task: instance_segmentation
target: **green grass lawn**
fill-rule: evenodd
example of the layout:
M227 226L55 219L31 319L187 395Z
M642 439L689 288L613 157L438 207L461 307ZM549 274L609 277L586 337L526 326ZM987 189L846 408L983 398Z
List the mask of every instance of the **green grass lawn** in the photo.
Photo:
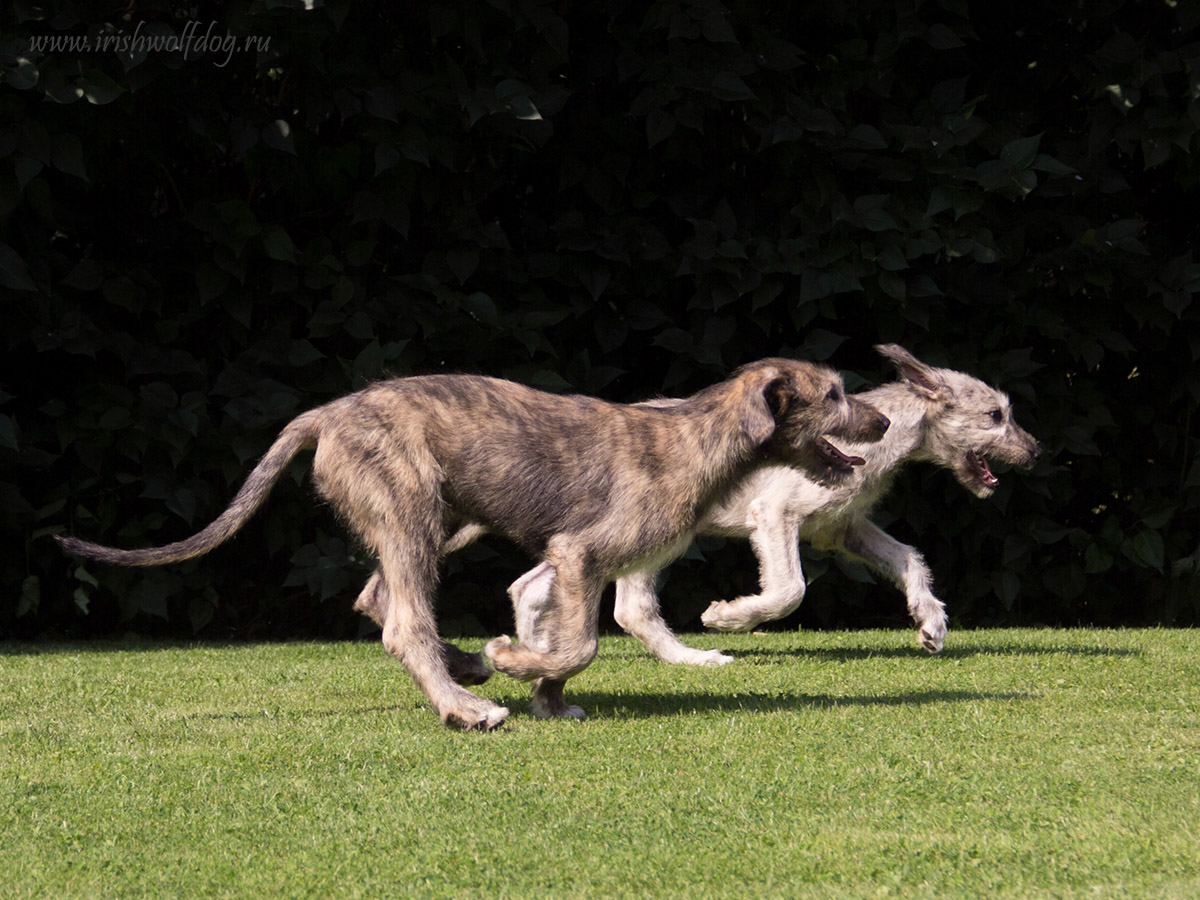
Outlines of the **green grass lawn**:
M1194 898L1200 895L1200 631L999 630L951 633L943 656L926 657L906 631L688 636L693 645L731 650L735 665L701 670L657 664L630 638L605 638L597 661L569 685L568 700L586 707L587 722L541 722L528 716L528 688L500 675L478 690L513 710L506 728L487 735L445 731L401 667L374 644L38 646L0 644L0 895L7 898L120 897L735 897Z

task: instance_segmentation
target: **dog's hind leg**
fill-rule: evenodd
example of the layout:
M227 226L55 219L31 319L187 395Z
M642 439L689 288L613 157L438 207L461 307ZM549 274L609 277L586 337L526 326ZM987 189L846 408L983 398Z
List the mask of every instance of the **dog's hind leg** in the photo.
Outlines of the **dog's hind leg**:
M445 640L441 641L443 658L452 677L459 685L477 685L485 683L493 673L484 660L481 654L466 652ZM369 618L382 628L388 604L388 596L381 569L377 568L364 587L354 604L353 608Z
M449 671L443 645L438 636L432 601L432 592L436 574L436 559L429 559L429 566L423 566L398 544L394 543L381 548L380 557L388 601L384 615L382 640L387 651L401 661L413 679L425 694L445 725L468 729L491 730L506 721L508 710L473 694L458 685Z
M449 671L437 629L433 602L443 530L443 501L432 461L417 455L384 457L377 450L391 438L388 432L357 428L330 429L320 437L313 463L314 479L320 492L378 558L381 577L375 581L373 593L360 595L358 606L382 624L382 642L387 652L401 661L445 725L469 729L491 730L505 721L509 711L456 685Z
M909 612L918 626L918 641L929 653L938 653L942 648L949 623L944 604L932 593L932 576L921 554L914 548L894 539L880 528L864 518L853 520L846 530L842 542L844 549L884 576L906 594Z
M759 563L760 575L760 594L740 597L732 601L715 601L702 615L702 622L707 628L727 632L748 631L762 622L782 618L798 608L805 596L806 583L799 552L800 521L767 497L757 497L748 506L754 525L749 539Z
M689 647L680 642L662 617L656 587L658 571L633 572L617 580L614 616L618 624L627 632L636 637L661 661L667 663L697 665L723 665L733 662L734 658L717 650L700 650Z

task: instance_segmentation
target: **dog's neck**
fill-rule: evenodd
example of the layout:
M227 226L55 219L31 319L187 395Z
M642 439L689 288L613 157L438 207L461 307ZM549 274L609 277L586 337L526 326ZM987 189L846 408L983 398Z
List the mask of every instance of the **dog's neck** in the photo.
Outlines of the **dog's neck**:
M680 471L700 466L699 477L695 479L694 505L701 514L703 510L728 492L730 486L743 478L764 462L761 451L740 427L738 406L729 402L725 393L739 390L729 382L723 382L665 407L655 408L653 414L677 416L677 439L661 451L662 462Z
M853 444L847 450L864 457L867 461L854 476L863 482L890 479L905 462L923 458L929 416L935 408L933 403L913 389L906 381L895 381L855 395L872 405L887 417L891 423L882 440L873 444Z

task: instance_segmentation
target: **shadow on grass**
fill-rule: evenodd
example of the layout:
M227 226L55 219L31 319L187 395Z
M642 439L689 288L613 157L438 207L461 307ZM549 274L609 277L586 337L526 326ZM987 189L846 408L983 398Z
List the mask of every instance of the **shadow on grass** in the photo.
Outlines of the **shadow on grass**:
M1039 699L1039 694L1024 692L921 691L877 695L785 694L756 694L752 693L720 694L688 692L673 694L651 693L641 695L583 691L571 693L568 688L567 702L583 707L589 717L600 719L628 719L661 718L706 712L750 713L793 712L801 710L865 707L919 707L957 703L1022 701ZM498 701L518 714L527 714L528 697L511 697Z
M978 657L1028 657L1051 656L1106 657L1134 657L1142 655L1142 650L1134 648L1090 647L1078 646L1038 647L1015 643L1001 646L962 646L948 647L937 654L931 654L914 644L910 647L824 647L818 648L802 647L776 649L723 646L716 648L734 657L736 661L752 663L757 659L776 659L783 660L803 658L839 661L874 659L966 659ZM635 658L647 655L648 651L638 646L609 650L605 655L611 658Z
M876 695L858 695L754 693L741 692L728 694L690 692L633 694L591 691L573 692L568 691L567 702L582 706L590 719L634 719L667 718L704 712L752 713L793 712L801 710L867 707L920 707L959 703L1039 700L1040 694L1025 692L987 692L944 690L918 691ZM326 709L289 710L283 713L258 709L195 712L180 717L185 720L235 721L279 717L293 719L319 719L387 715L409 710L423 703L414 699L413 703L361 706L342 706ZM522 717L529 716L529 694L518 694L492 699Z
M991 656L998 657L1056 656L1105 657L1126 657L1143 655L1138 649L1090 647L1033 647L1013 645L1009 647L948 648L934 655L919 648L869 648L865 647L843 648L797 648L793 650L765 650L727 651L737 659L749 661L755 658L792 658L803 657L836 661L846 660L907 658L962 659Z

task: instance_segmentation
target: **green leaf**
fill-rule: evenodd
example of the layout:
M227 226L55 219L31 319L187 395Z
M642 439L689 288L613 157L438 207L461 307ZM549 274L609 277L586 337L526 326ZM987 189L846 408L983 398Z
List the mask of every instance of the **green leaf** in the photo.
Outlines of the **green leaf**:
M104 281L104 273L103 268L97 260L89 258L80 261L60 283L65 286L84 291L94 291L100 288Z
M22 190L43 170L43 162L23 154L17 154L13 164L18 186Z
M1178 503L1171 501L1165 501L1154 506L1142 514L1140 522L1153 531L1158 531L1166 526L1174 516L1179 507Z
M931 26L926 33L925 38L931 47L937 50L947 50L961 48L965 46L960 37L948 25L938 23Z
M889 296L898 301L904 301L906 298L906 286L904 278L895 272L885 271L879 272L878 281L881 289Z
M1046 154L1039 153L1035 157L1031 165L1033 169L1045 172L1052 175L1074 175L1078 170Z
M818 328L811 331L807 334L801 348L801 353L804 357L819 361L828 360L849 337Z
M474 247L463 247L450 250L446 252L446 261L451 273L460 285L466 282L477 269L480 262L480 254L478 249Z
M41 597L41 585L39 576L30 574L23 579L20 597L17 605L16 616L22 617L31 613L36 613L40 605Z
M78 83L79 88L88 102L94 105L105 105L110 103L125 92L125 88L120 85L98 69L90 69Z
M1000 154L1000 161L1011 168L1022 170L1029 168L1038 156L1038 149L1043 133L1029 137L1016 139L1006 144Z
M499 328L502 324L496 304L488 294L477 292L466 297L463 302L463 306L472 317L484 324L494 328Z
M37 84L39 76L39 69L31 59L22 56L15 59L14 66L5 72L5 82L12 87L19 90L28 90Z
M1084 559L1084 570L1086 574L1099 574L1109 570L1113 566L1114 558L1096 543L1090 543L1086 549Z
M1103 241L1106 245L1129 252L1139 254L1148 254L1147 247L1138 239L1144 226L1141 221L1134 219L1121 219L1111 223L1104 231Z
M704 38L712 43L737 43L737 37L723 13L713 11L702 19L701 25Z
M36 286L30 276L23 260L10 246L4 243L0 243L0 286L6 287L13 290L36 291Z
M0 447L3 447L14 450L18 450L18 443L15 424L11 417L0 413Z
M509 79L500 82L495 89L496 96L517 119L524 120L542 120L542 116L531 98L533 91L529 86L519 81Z
M909 268L909 263L902 249L899 246L893 245L883 249L880 253L877 259L878 264L883 270L894 272L900 271Z
M296 155L293 139L292 127L285 119L278 119L262 128L262 139L265 144L275 150L293 155Z
M719 100L730 102L746 101L757 99L757 95L753 92L741 77L731 72L721 72L713 79L711 86L713 95Z
M661 109L656 108L648 112L646 120L646 131L648 147L652 148L668 138L674 133L676 126L676 120L671 114Z
M1162 537L1156 531L1144 530L1139 532L1123 544L1122 549L1126 556L1139 565L1161 571L1163 567L1165 554Z
M882 150L887 148L887 141L877 129L868 124L861 124L854 127L847 136L847 140L859 149L868 150Z
M95 577L90 574L83 565L78 565L73 571L73 575L75 579L92 588L99 588L99 583Z
M221 296L226 290L230 282L230 277L225 271L210 263L204 262L197 266L195 274L195 280L198 296L202 303L207 303Z
M925 213L925 218L931 218L939 213L953 208L953 197L954 189L945 185L938 185L931 193Z
M268 257L274 260L288 262L295 262L297 250L292 239L285 229L278 225L268 225L263 229L262 234L263 247Z
M869 231L878 232L899 229L897 222L883 206L890 200L890 195L864 195L855 200L854 209L858 223Z
M993 574L993 588L1004 609L1011 611L1020 592L1021 580L1017 573L1007 568Z
M389 144L380 144L376 146L374 155L376 176L395 166L399 161L401 157L399 150L396 147Z

